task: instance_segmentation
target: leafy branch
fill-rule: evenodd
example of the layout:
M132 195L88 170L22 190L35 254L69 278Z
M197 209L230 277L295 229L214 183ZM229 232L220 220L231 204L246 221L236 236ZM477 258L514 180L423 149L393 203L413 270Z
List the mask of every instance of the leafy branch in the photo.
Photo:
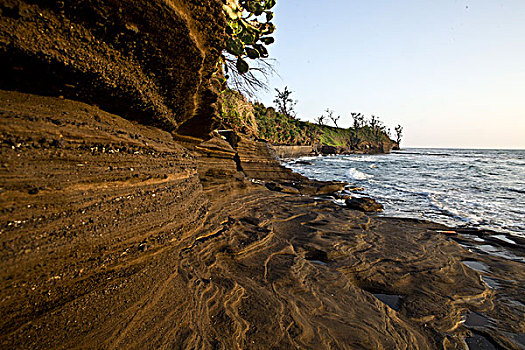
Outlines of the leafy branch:
M250 70L250 66L246 59L264 59L268 57L268 51L266 47L274 42L274 38L270 35L275 31L275 25L271 22L274 15L271 9L276 5L276 0L225 0L223 7L228 24L226 31L228 37L226 41L226 53L234 57L235 61L235 66L233 67L226 65L226 69L232 70L236 73L245 74ZM225 63L229 60L226 58Z

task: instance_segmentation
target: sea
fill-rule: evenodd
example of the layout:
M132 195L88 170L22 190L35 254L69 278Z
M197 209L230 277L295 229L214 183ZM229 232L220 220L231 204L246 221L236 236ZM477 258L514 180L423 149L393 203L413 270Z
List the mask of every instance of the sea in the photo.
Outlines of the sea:
M525 150L432 149L408 148L388 154L374 155L342 155L307 157L283 160L284 165L312 179L344 181L364 189L360 192L352 192L352 195L372 197L384 205L385 209L381 215L393 217L404 217L428 220L454 227L463 227L485 229L525 238Z

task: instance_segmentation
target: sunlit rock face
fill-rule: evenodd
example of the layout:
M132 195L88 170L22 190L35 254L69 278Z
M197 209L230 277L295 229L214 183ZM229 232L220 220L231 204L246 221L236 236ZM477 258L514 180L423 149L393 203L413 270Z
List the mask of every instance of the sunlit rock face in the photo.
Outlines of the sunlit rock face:
M59 1L5 0L0 3L0 62L2 69L1 88L71 98L97 105L106 110L134 120L172 130L196 116L201 119L199 131L207 131L213 118L216 95L210 84L212 76L216 70L224 33L224 18L220 1L213 0L180 2L168 0L160 1L105 0Z
M282 167L268 143L232 133L212 133L215 117L213 76L223 40L224 24L220 1L116 0L43 1L0 0L0 89L0 98L0 335L0 348L4 349L297 349L457 349L481 341L512 349L522 348L525 279L522 261L510 261L497 256L475 254L475 241L461 240L458 233L443 226L420 221L385 218L339 206L326 199L345 184L313 182ZM482 266L483 280L474 268ZM473 249L468 252L453 240ZM523 255L522 244L514 253Z
M129 321L129 306L139 301L145 290L169 278L157 268L170 273L175 272L169 260L156 267L162 254L176 252L179 245L190 245L198 235L207 213L207 199L204 195L197 171L197 163L187 150L174 142L170 133L157 128L144 126L86 104L70 100L11 92L0 91L0 157L2 161L0 172L0 309L3 316L0 322L0 348L69 348L81 345L92 348L104 348L103 339L109 339L116 323Z

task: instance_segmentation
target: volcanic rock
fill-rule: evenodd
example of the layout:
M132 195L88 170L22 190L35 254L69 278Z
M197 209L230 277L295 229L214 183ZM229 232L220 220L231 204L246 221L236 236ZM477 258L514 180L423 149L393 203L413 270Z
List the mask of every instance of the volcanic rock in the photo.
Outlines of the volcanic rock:
M377 212L383 210L383 205L379 203L375 200L371 198L367 197L352 197L345 200L345 203L348 208L365 212Z

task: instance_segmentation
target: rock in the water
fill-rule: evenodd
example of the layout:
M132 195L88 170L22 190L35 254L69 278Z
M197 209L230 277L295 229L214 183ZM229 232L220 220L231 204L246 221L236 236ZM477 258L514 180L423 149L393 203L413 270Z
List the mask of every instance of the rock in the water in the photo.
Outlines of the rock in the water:
M346 183L340 182L330 182L310 180L304 183L298 184L296 186L300 191L301 194L306 195L321 195L332 194L344 190Z
M321 148L321 153L325 155L333 154L337 154L341 153L342 149L342 147L334 146L323 145Z
M344 189L346 189L346 191L354 192L357 192L364 191L364 188L360 187L348 187Z
M368 197L362 197L360 198L349 198L345 200L345 202L348 208L362 211L367 212L375 212L382 211L384 206L373 199Z

